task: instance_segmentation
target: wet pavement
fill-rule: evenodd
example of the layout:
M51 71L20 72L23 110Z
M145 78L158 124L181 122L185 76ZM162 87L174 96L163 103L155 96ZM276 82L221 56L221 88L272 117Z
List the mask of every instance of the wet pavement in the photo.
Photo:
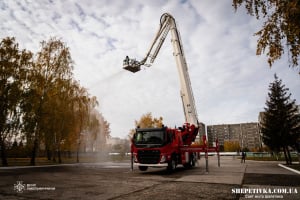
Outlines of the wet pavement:
M128 162L116 163L111 162L38 167L18 168L0 168L0 199L87 199L91 200L96 199L141 199L145 200L168 199L260 199L265 198L274 199L300 199L300 175L278 166L278 162L269 162L247 161L244 163L232 156L227 156L221 157L221 167L217 167L217 160L215 156L209 156L209 172L205 172L205 159L198 161L198 165L191 169L185 169L179 166L174 173L169 173L164 169L151 168L146 172L141 172L136 169L132 172Z

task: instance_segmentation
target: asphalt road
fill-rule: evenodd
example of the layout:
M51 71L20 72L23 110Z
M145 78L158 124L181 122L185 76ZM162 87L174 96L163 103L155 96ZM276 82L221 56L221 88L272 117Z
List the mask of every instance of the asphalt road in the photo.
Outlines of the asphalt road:
M151 169L146 172L141 172L136 169L132 172L128 163L104 163L84 164L66 165L46 167L24 168L0 168L0 199L87 199L91 200L95 199L99 200L106 199L141 199L145 200L174 199L253 199L259 199L263 196L249 196L253 194L236 193L236 189L243 188L263 188L269 190L277 187L292 190L293 194L279 194L273 197L284 199L300 199L300 175L289 171L278 166L277 162L257 162L251 161L241 164L240 161L232 157L221 157L221 167L217 167L216 157L210 157L208 174L205 169L205 161L202 159L196 167L191 169L185 169L179 166L174 173L169 173L164 169Z

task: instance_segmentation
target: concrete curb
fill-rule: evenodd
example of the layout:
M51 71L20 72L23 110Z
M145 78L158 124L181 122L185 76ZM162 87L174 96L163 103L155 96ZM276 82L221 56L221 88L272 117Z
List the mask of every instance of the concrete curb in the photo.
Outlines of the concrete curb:
M73 166L81 164L82 163L76 163L72 164L59 164L47 165L43 165L27 166L14 166L4 167L0 167L0 170L4 169L2 170L17 169L33 168L39 168L50 167L65 166L70 166L74 165Z
M278 166L279 166L286 169L295 173L300 174L300 171L293 169L289 167L285 166L281 164L278 164Z

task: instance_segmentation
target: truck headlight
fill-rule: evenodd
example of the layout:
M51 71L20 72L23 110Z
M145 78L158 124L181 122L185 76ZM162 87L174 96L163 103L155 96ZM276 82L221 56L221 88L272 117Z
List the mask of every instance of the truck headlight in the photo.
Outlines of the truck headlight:
M134 159L134 162L137 163L138 161L137 156L138 155L134 153L133 155Z
M162 155L160 161L160 163L162 163L166 162L166 156L164 155Z

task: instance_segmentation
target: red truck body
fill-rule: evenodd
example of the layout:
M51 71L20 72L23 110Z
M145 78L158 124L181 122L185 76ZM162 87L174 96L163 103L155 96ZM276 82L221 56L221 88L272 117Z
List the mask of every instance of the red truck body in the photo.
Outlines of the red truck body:
M166 127L158 128L147 128L145 129L137 128L132 140L131 150L132 154L132 159L133 165L138 166L141 171L144 171L148 169L148 167L167 167L168 170L172 171L180 164L188 168L194 166L196 161L199 156L198 152L218 151L218 145L213 148L207 148L206 136L203 136L203 145L198 145L192 144L195 140L198 133L198 128L193 125L186 123L182 127L176 128L170 128Z

